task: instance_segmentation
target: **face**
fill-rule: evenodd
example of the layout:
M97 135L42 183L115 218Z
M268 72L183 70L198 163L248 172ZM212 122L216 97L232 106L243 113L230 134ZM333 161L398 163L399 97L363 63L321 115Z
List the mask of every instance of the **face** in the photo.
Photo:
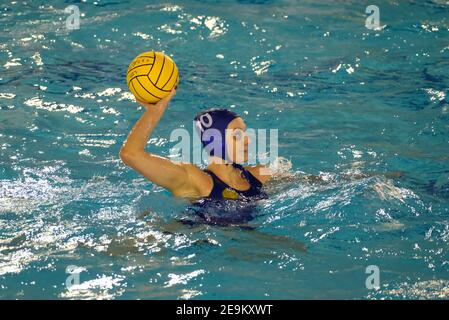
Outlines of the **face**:
M226 132L226 146L227 150L232 151L228 153L232 161L236 163L242 163L248 161L248 146L250 141L248 136L246 133L246 125L241 117L237 117L231 121L228 125Z

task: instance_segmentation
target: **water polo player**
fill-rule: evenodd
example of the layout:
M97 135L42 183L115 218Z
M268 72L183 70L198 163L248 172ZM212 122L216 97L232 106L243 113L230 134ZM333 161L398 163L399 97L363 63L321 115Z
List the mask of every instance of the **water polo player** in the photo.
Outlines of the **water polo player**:
M212 109L199 113L195 118L195 125L205 149L209 155L209 164L207 169L202 170L194 164L177 162L146 151L145 147L150 136L161 118L171 99L176 93L175 87L170 94L155 104L138 101L147 110L136 123L131 131L120 152L120 157L124 163L138 172L152 182L170 191L174 196L192 199L206 198L219 199L249 199L266 196L261 186L270 179L271 175L268 168L264 165L250 166L241 166L248 158L248 149L249 139L245 132L246 128L244 120L235 113L225 109Z

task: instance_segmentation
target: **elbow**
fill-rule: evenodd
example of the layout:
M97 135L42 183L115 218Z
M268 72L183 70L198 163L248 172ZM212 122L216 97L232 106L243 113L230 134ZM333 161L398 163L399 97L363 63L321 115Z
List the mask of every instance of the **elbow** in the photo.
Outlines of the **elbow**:
M127 165L130 166L130 165L136 157L136 152L125 147L122 147L119 153L119 156L122 161Z

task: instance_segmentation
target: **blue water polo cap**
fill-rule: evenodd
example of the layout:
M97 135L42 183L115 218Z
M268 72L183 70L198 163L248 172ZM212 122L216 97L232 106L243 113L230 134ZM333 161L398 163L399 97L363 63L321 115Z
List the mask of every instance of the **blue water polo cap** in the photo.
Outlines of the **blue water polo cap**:
M201 140L203 147L210 156L217 156L225 160L230 160L226 150L226 142L225 140L227 127L231 121L239 116L234 112L224 109L213 108L199 113L194 119L196 131L197 131ZM220 139L220 143L214 143L215 139Z

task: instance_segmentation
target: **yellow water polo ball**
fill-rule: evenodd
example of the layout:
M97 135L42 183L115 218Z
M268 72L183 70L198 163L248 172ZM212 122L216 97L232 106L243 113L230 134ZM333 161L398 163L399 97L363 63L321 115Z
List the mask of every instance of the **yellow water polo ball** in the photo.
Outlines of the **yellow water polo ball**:
M179 74L178 69L174 61L168 56L161 52L150 51L139 54L130 64L127 73L127 83L130 90L135 97L139 100L150 103L156 103L170 93L173 87L177 86L179 79Z

